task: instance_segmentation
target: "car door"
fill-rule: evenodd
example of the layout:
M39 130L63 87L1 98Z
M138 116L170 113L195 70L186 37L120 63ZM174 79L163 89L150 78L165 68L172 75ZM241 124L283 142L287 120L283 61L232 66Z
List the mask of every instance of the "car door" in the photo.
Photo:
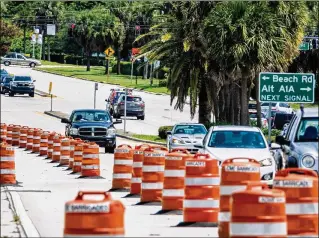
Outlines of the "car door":
M6 55L4 60L2 61L7 61L11 63L9 64L15 65L17 63L16 60L16 54L14 53L8 53L10 54Z
M17 63L15 64L20 65L26 65L26 58L20 54L16 54L17 57L16 60Z

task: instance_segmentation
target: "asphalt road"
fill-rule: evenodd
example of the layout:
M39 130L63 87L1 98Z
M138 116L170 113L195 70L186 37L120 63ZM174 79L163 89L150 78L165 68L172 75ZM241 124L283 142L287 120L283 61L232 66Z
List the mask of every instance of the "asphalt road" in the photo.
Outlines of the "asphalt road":
M49 82L53 82L52 93L59 97L53 99L53 111L61 111L65 113L70 113L73 109L86 108L94 108L94 82L82 80L45 73L33 70L28 67L8 66L10 67L0 66L7 69L10 73L17 74L31 75L36 80L35 85L36 89L43 91L48 92ZM127 120L127 130L134 133L141 134L149 134L158 135L158 127L165 125L173 125L178 122L197 122L198 118L197 114L192 121L190 118L190 110L189 105L185 105L184 111L175 110L170 105L170 97L167 95L157 95L141 92L135 92L144 99L146 106L146 114L144 122L135 118L131 118ZM116 86L99 83L99 88L97 92L96 108L106 108L105 99L109 96L111 88L116 88ZM43 103L41 110L50 110L50 101L45 99L41 102ZM124 129L124 122L117 128ZM40 110L39 106L36 110Z
M64 224L64 206L66 201L73 200L79 190L97 190L106 191L110 189L111 185L113 162L113 154L104 154L102 148L100 152L101 175L105 179L77 179L79 175L71 175L63 168L51 163L43 158L25 151L22 149L16 149L16 176L20 186L14 187L10 187L11 191L17 191L20 197L27 214L37 229L41 237L62 237ZM112 192L113 199L120 199L124 204L126 208L125 213L125 222L126 236L133 237L157 236L178 237L217 237L217 228L189 227L173 227L182 221L182 215L152 215L160 210L162 206L147 205L141 206L135 205L139 200L139 198L121 198L128 194L124 192ZM47 130L63 133L64 129L64 125L59 122L59 120L43 114L42 112L48 105L49 99L36 96L33 99L25 96L17 96L12 98L7 96L1 95L1 122L7 123L11 123L41 128ZM136 143L127 141L122 139L118 139L118 143L128 143L133 145ZM80 81L74 81L70 80L70 82L81 84ZM70 103L76 101L65 100ZM62 108L63 102L60 103ZM41 82L41 78L37 79Z

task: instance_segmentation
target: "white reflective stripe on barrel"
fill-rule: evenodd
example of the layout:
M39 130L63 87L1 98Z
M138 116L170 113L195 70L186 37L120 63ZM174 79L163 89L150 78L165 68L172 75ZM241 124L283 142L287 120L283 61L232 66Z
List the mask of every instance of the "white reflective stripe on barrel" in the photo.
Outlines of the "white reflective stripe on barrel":
M62 146L61 145L60 150L67 151L71 150L70 149L70 147L68 146Z
M143 166L143 162L133 162L133 163L132 167L135 168L142 168Z
M159 165L157 166L153 166L145 165L142 167L142 171L145 172L164 172L164 166Z
M40 144L33 144L33 147L37 148L35 147L40 147Z
M0 161L13 161L16 159L14 157L4 156L0 156Z
M53 149L48 149L47 151L51 153L52 151L53 153Z
M115 159L114 162L115 165L132 165L133 164L133 160L125 160Z
M83 154L83 159L89 158L87 159L92 158L99 158L99 154Z
M55 147L60 146L62 145L59 143L53 143L54 148Z
M82 171L84 169L99 169L100 168L99 165L82 165L81 167Z
M20 134L20 137L27 137L27 134Z
M220 178L218 177L210 177L212 178L204 177L200 177L198 178L185 178L185 185L190 186L194 186L211 185L219 185L220 183Z
M20 140L19 143L22 144L27 143L27 141L25 140Z
M185 170L165 170L164 173L164 177L184 177L185 175Z
M289 215L304 215L309 214L307 215L314 214L318 214L318 203L286 203L286 214Z
M34 139L38 140L42 138L39 136L33 136L33 140Z
M76 166L81 166L83 164L80 162L74 162L73 165Z
M74 155L80 155L78 156L83 155L83 151L74 151Z
M55 155L60 155L60 151L53 151L52 154Z
M219 200L215 200L211 199L207 200L190 200L184 199L183 203L183 207L186 208L219 208Z
M234 192L244 190L246 189L246 186L244 185L221 185L220 188L220 195L230 195Z
M184 189L163 189L163 191L162 196L165 197L183 197L184 195Z
M142 182L142 178L140 177L132 177L131 179L131 183L141 183Z
M219 212L218 215L218 221L221 222L228 222L230 221L231 213L229 212Z
M159 183L142 183L141 186L142 189L163 189L163 183L161 182L157 182Z
M49 150L46 148L48 147L40 147L40 150L45 151Z
M47 139L41 139L40 142L45 143L49 142L48 141Z
M0 169L0 174L15 174L15 170L9 169Z
M73 162L75 160L71 157L70 156L69 161Z
M282 236L287 235L287 223L285 222L279 222L259 223L250 222L244 223L236 222L231 222L230 225L230 235L233 236L245 236L243 237L252 236Z
M131 179L131 173L116 173L114 174L113 175L113 179Z

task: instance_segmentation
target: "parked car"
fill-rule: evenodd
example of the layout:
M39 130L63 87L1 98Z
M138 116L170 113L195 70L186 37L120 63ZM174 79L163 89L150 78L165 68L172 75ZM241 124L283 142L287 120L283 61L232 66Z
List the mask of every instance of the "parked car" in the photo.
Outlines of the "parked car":
M35 86L34 85L35 80L34 80L29 76L21 76L15 75L11 81L10 82L8 91L9 95L9 96L13 96L16 94L29 94L30 97L34 97Z
M13 75L6 75L8 76L4 77L0 86L0 90L1 94L9 93L10 85L10 84L14 77Z
M207 129L206 128L203 124L191 123L177 123L172 129L172 131L167 131L167 147L170 151L175 148L184 148L193 153L197 152L199 148L195 148L194 145L202 142L204 138L207 133Z
M289 104L280 102L272 102L274 103L270 103L271 105L271 110L277 112L285 112L290 114L294 111L293 110L292 108L290 108ZM265 102L261 104L261 110L264 111L269 110L269 104L268 102Z
M275 116L277 112L273 110L272 109L270 116L271 118L270 122L271 120L271 125L273 128L274 122L273 124ZM266 110L262 110L262 112L265 116L267 119L267 123L268 121L269 115L269 111L267 108Z
M285 133L276 137L276 141L281 147L283 153L275 153L275 159L279 167L278 169L289 167L307 168L316 171L319 175L318 168L318 153L319 133L318 135L319 127L319 123L318 108L306 108L303 110L299 110L293 117L288 126Z
M219 165L221 166L222 162L230 158L251 158L257 160L260 164L261 180L266 181L270 185L272 184L275 173L275 161L270 150L280 149L280 145L272 144L270 148L261 130L257 127L241 126L212 126L205 137L202 144L195 145L195 147L199 148L201 153L207 153L219 161Z
M121 89L111 89L111 92L108 99L104 100L106 101L106 108L110 113L113 117L114 110L114 106L118 100L121 95L125 95L125 90ZM132 95L132 90L128 90L127 93L127 95Z
M267 119L265 114L263 113L261 113L261 121L262 127L267 128L268 126L268 119ZM250 120L251 121L258 123L257 122L257 113L251 113L249 114Z
M273 126L273 128L280 130L282 130L285 124L289 123L291 119L293 116L293 114L289 114L284 112L277 112L274 117Z
M39 66L41 65L41 61L31 58L27 58L27 57L19 53L12 52L10 53L9 53L3 57L1 57L1 64L2 62L5 66L16 65L23 65L32 67Z
M90 109L79 109L72 112L69 118L65 118L61 119L61 122L66 124L65 135L75 138L79 138L83 140L93 141L94 142L105 148L105 153L109 152L113 153L116 146L116 130L114 124L122 123L122 120L113 121L111 116L108 111L104 110Z
M137 95L127 95L126 104L126 116L130 116L137 117L137 119L144 120L145 118L145 103L141 97ZM113 105L114 110L113 115L114 118L119 118L124 115L125 105L125 93L121 94L117 102Z
M5 77L10 74L4 69L1 69L0 72L0 83L3 81L4 77Z

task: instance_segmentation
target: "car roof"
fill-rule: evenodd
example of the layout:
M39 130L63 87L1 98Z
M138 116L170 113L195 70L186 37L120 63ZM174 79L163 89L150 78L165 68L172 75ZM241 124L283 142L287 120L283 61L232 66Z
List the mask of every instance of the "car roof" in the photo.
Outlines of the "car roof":
M199 123L186 123L180 122L182 123L178 123L173 126L182 125L200 125L205 126L203 124Z
M308 117L318 117L318 113L319 115L318 111L319 109L317 108L304 108L304 111L303 118ZM297 116L301 116L301 110L298 110L297 112Z
M212 126L211 129L213 131L246 131L259 132L259 128L255 127L247 126L228 125L224 125L226 126Z
M73 110L73 112L106 112L106 110L100 109L75 109L77 110Z

